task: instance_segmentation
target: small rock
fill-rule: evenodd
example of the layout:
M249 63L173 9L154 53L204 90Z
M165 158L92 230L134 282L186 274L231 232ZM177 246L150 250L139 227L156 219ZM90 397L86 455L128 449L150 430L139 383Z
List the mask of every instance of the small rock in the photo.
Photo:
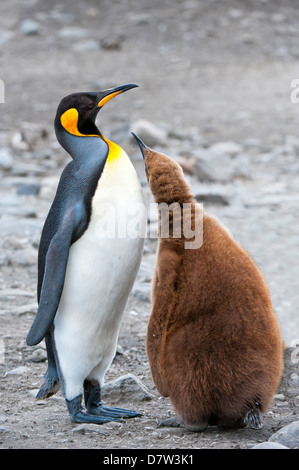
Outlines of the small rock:
M8 148L3 148L1 149L0 150L0 169L2 169L6 171L10 170L12 168L14 161L12 156L11 153Z
M90 51L94 51L99 49L99 41L90 39L88 39L86 40L80 41L76 43L72 46L73 50L79 52Z
M9 433L10 431L7 427L1 426L0 427L0 435L3 434Z
M2 248L3 248L6 250L20 250L24 248L24 240L21 239L13 236L11 236L6 238L5 238L2 244Z
M175 156L175 161L181 166L184 172L185 173L192 174L194 173L195 165L195 159L193 158L189 158L178 156L176 158Z
M283 394L276 394L274 397L275 401L276 400L284 401L285 399L285 395Z
M3 46L9 39L10 38L11 34L9 31L1 30L0 31L0 46Z
M277 12L278 13L273 13L271 16L271 20L275 23L281 23L285 22L286 18L284 14Z
M75 27L69 26L71 27L66 27L61 29L58 34L59 37L65 39L80 39L85 37L88 35L88 31L85 29L77 27Z
M290 385L294 387L299 387L299 375L296 373L292 373L290 377Z
M252 447L252 449L287 449L289 448L281 444L273 442L266 442L268 441L257 444Z
M239 9L235 8L231 8L228 10L228 14L232 19L236 19L239 20L243 15L243 11Z
M47 360L47 351L42 348L38 348L34 350L28 360L35 363L44 362Z
M6 372L4 376L4 377L14 375L21 375L29 372L31 370L26 366L20 366L18 367Z
M27 267L35 265L37 261L37 250L31 246L27 246L27 247L23 249L11 254L11 263L14 265L18 266Z
M234 157L239 154L242 153L242 147L238 144L234 142L230 141L224 141L222 142L218 142L212 145L209 149L212 153L227 155Z
M21 195L38 195L41 187L42 186L38 183L22 183L24 184L20 184L17 188L16 194L20 196Z
M77 426L72 429L72 433L78 433L82 434L89 433L96 433L100 434L109 435L109 432L105 429L104 429L99 425L91 423L89 424L82 424Z
M246 32L242 34L239 39L242 43L247 44L255 44L256 40L255 36L253 34L247 33Z
M168 132L158 127L154 124L144 119L140 119L132 123L131 128L144 143L146 146L153 147L157 145L165 146L167 143ZM135 138L134 141L136 143Z
M132 374L129 374L122 376L113 381L109 382L102 387L103 397L107 399L112 402L119 403L126 400L138 401L142 401L149 400L153 399L154 397L147 389L137 377Z
M200 181L219 182L227 183L235 178L250 178L250 170L247 157L241 154L237 156L233 157L227 153L220 153L206 149L201 148L196 150L194 153L195 159L195 174L199 179Z
M195 196L196 201L200 203L209 203L215 205L225 206L229 205L229 201L224 195L215 193L208 193L204 194L198 193Z
M11 266L12 262L11 257L6 253L0 252L0 267L9 266Z
M110 37L110 36L101 40L101 45L102 49L107 50L120 50L122 46L122 44L125 38L123 37L125 36Z
M25 35L35 35L39 33L40 27L39 23L31 19L25 19L20 23L19 28L19 30Z
M269 442L273 442L281 444L291 448L298 448L299 446L299 420L293 422L288 425L285 426L278 431L269 438Z
M149 284L148 283L136 282L136 283L132 291L132 295L142 301L146 302L150 302L151 298L151 288Z

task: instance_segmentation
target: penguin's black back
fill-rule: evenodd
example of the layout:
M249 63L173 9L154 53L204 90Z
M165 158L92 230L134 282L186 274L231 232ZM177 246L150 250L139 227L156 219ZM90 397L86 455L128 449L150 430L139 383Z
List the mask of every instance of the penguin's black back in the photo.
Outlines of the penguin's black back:
M95 162L89 163L88 158L84 165L80 164L74 160L69 163L63 171L59 182L54 200L50 209L43 228L39 247L38 258L38 279L37 294L39 303L41 289L44 275L47 252L52 239L57 232L63 221L64 216L67 210L71 207L80 207L80 222L73 234L71 244L77 241L83 234L87 228L91 217L91 202L106 162L96 165Z

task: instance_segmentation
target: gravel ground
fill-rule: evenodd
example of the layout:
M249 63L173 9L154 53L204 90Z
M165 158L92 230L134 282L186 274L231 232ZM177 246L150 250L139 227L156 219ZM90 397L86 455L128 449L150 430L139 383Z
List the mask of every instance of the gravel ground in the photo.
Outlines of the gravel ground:
M297 221L299 169L298 104L291 101L291 82L298 77L298 31L299 11L293 1L198 1L73 1L28 0L21 3L14 0L0 3L0 77L5 85L5 103L1 103L0 154L0 448L193 449L248 449L265 442L271 447L277 442L289 448L298 448L299 354L298 277L299 226ZM226 430L211 426L203 434L192 434L184 429L158 428L158 421L173 414L168 398L160 398L151 379L145 349L146 328L151 309L150 295L157 240L153 237L146 239L143 261L126 309L120 334L118 352L106 377L107 383L130 373L121 386L116 383L105 396L105 403L114 403L142 411L142 418L100 426L71 424L61 394L40 403L34 397L46 369L44 343L37 348L26 347L25 337L36 311L36 258L41 229L54 195L59 176L69 158L56 142L52 122L61 97L76 91L103 89L130 82L136 82L140 87L114 100L99 115L98 124L105 135L122 145L131 157L141 180L148 204L152 201L139 152L130 137L130 130L138 131L148 144L176 158L181 164L197 198L211 214L216 215L251 254L261 269L270 287L274 306L286 346L284 376L262 430ZM156 219L153 213L149 222L155 227Z

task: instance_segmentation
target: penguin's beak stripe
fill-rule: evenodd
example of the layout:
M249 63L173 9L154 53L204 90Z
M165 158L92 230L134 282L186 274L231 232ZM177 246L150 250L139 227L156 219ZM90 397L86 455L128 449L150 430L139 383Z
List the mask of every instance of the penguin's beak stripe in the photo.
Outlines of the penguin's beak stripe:
M117 91L112 93L101 99L99 103L98 102L98 107L102 107L104 105L114 97L121 93L122 93L123 90L119 90L121 91Z
M114 97L121 93L122 93L133 88L138 87L138 85L134 84L126 84L128 85L123 85L106 91L107 94L99 101L98 106L98 107L102 107L104 105Z

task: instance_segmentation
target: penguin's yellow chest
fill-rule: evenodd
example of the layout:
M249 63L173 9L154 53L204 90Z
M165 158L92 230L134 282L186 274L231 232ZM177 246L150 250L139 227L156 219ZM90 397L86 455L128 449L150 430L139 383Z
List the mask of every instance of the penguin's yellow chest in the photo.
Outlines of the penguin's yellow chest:
M109 154L102 174L97 186L92 202L92 214L90 224L95 225L88 228L94 228L98 237L119 238L125 238L129 235L127 230L130 225L134 224L134 216L138 226L139 215L141 220L144 213L144 200L141 186L134 168L129 158L122 148L111 142L107 141L109 148Z

